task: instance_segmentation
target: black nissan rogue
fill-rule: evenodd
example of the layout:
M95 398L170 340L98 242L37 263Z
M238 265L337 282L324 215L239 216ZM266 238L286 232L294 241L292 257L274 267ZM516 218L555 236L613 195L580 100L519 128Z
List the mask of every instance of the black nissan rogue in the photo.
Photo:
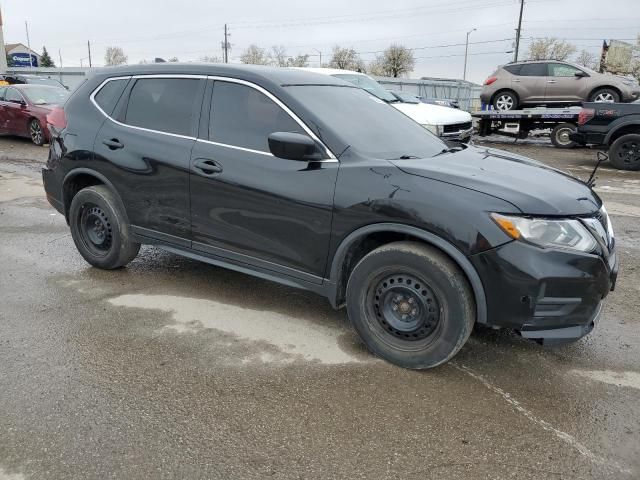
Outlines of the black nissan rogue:
M549 343L573 341L592 331L604 299L616 282L617 265L612 227L600 197L586 184L532 160L498 150L462 145L452 148L400 112L361 89L335 78L293 69L242 66L165 64L100 70L75 91L63 108L53 110L48 118L53 138L43 178L48 201L67 218L76 247L89 264L102 269L122 268L136 256L141 244L152 244L178 254L326 295L334 308L345 306L351 323L371 352L406 368L430 368L447 361L464 345L475 323L515 329L525 337Z

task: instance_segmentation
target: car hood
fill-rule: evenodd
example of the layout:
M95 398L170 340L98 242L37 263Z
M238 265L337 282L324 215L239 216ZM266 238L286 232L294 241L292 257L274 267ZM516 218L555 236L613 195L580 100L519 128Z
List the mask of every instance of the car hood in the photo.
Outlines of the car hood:
M603 204L593 190L577 179L529 158L498 150L474 147L469 147L461 151L443 154L430 158L390 161L405 173L446 182L494 196L512 204L525 214L545 216L569 216L594 214Z
M451 124L471 122L471 115L467 112L461 110L448 107L423 103L416 104L410 103L392 103L391 105L422 125L426 124L435 125L447 125Z

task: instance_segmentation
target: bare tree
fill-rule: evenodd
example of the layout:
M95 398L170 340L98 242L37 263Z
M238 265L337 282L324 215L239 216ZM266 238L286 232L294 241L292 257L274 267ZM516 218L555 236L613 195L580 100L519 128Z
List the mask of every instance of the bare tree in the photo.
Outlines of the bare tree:
M374 60L369 63L368 68L368 73L375 76L388 76L384 68L382 57L378 56Z
M178 57L175 56L170 58L166 61L174 63L175 62L179 62L179 61Z
M309 55L305 54L306 55L298 55L294 57L291 57L287 58L287 65L285 66L292 67L308 67L309 63Z
M565 61L576 51L576 47L572 44L566 41L557 39L557 38L548 37L535 40L533 40L529 48L529 60L554 60Z
M286 50L284 46L272 46L270 56L271 64L272 62L275 66L286 67L288 58L287 55Z
M200 61L208 63L222 63L222 59L219 57L214 55L210 56L206 55L202 57L201 56Z
M598 68L598 57L594 54L586 50L582 50L576 58L575 63L582 66L595 70Z
M379 64L384 75L397 78L398 77L404 76L412 72L415 64L415 58L413 52L404 46L396 45L392 45L384 51L382 55L377 61Z
M333 53L329 65L332 68L351 70L353 70L364 73L366 70L366 66L356 51L352 48L343 48L336 45L333 49Z
M245 64L268 65L271 61L270 57L265 50L261 48L254 44L252 44L246 49L240 57L240 61Z
M119 47L107 47L105 54L105 66L114 66L126 64L128 59L128 56L124 54L123 48Z

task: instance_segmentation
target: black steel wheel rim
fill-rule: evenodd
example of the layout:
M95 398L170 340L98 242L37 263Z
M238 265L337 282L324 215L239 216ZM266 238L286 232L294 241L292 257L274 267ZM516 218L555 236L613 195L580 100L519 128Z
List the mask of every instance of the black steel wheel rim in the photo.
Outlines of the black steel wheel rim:
M30 130L31 138L34 143L38 144L42 143L43 135L42 129L38 121L32 121L30 126Z
M110 251L113 241L113 236L112 227L109 219L104 210L95 204L84 204L78 219L78 227L82 242L87 249L93 254L97 256L104 256Z
M635 141L628 141L623 143L622 144L617 153L618 157L621 159L624 164L631 165L635 165L640 163L640 144Z
M405 350L421 349L432 341L437 335L442 323L442 310L438 295L430 285L416 274L405 272L379 274L371 283L366 298L369 325L379 338L395 347Z

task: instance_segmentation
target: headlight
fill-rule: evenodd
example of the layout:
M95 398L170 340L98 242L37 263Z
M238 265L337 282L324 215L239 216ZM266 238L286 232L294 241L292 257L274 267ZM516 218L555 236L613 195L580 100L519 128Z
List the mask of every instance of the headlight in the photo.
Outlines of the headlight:
M440 136L442 132L442 127L437 125L426 124L422 124L422 126L430 131L437 136Z
M537 218L531 218L503 215L492 213L491 216L498 226L508 235L512 238L526 241L541 247L571 249L586 252L594 250L597 244L595 239L580 221L571 219L561 220L556 220Z

